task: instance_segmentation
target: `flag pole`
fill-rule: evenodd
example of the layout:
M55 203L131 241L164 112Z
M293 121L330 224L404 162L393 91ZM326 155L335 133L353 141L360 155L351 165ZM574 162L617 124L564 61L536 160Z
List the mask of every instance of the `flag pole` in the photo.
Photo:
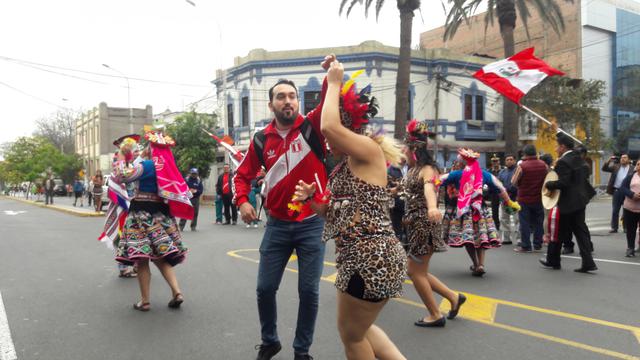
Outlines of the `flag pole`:
M551 126L554 126L554 124L534 111L527 107L527 106L520 104L520 107L527 111L539 119L543 121L547 124ZM557 128L558 132L561 132L568 136L580 144L584 144L579 140L575 137L562 129L558 127Z

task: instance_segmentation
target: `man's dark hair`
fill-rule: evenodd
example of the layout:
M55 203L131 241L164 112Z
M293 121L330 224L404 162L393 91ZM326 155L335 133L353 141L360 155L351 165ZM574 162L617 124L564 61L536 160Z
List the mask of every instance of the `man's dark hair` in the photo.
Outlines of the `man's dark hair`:
M523 147L522 151L525 156L535 156L536 154L536 150L535 146L531 144L528 144Z
M506 154L505 156L505 160L510 157L514 159L514 160L516 159L515 155L511 154Z
M563 145L568 149L572 150L574 148L575 144L573 139L572 139L567 135L563 133L559 133L556 135L558 144Z
M586 155L588 151L585 145L579 145L575 147L576 152Z
M283 84L289 85L293 87L295 89L296 93L296 96L298 93L297 88L294 82L290 80L285 79L281 79L269 89L269 101L272 102L273 100L273 89L277 86Z
M542 160L546 165L550 167L551 166L553 162L553 158L551 154L546 153L540 156L540 160Z

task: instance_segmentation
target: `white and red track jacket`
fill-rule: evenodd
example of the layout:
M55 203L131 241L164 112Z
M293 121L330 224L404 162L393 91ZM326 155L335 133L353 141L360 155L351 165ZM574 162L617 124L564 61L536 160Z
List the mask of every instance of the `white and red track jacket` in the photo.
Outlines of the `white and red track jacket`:
M267 171L263 193L266 197L264 207L269 210L269 215L282 220L293 221L302 221L305 215L311 216L313 214L308 203L303 205L303 209L297 214L292 214L288 206L295 192L295 187L299 180L309 184L316 182L315 173L321 183L322 190L326 189L327 183L327 178L323 162L317 157L301 133L300 128L305 118L300 114L284 140L276 130L275 119L264 129L265 137L263 152L263 157ZM240 164L233 180L235 191L235 200L238 207L248 201L248 194L251 190L251 182L255 177L262 164L256 154L253 141L251 141L249 148L243 160ZM324 144L324 138L320 131L321 103L318 107L309 113L306 118L311 124L322 144Z

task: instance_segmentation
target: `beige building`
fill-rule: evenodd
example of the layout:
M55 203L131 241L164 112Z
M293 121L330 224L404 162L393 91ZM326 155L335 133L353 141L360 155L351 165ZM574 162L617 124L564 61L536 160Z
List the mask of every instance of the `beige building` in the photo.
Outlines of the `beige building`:
M103 102L96 107L80 116L76 122L76 153L83 157L87 176L93 176L97 169L101 169L104 175L110 173L111 162L114 151L113 141L121 136L133 133L142 134L143 126L152 124L153 120L152 106L148 105L144 109L132 108L134 109L109 107Z

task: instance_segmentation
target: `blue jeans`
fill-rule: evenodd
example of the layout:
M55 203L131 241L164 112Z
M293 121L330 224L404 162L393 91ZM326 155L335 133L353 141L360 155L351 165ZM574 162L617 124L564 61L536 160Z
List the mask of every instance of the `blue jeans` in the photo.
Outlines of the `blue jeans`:
M296 353L307 353L312 343L319 302L319 283L322 272L325 249L325 245L321 238L324 222L319 216L300 222L292 222L280 220L269 217L263 239L260 248L260 259L257 284L257 299L261 328L262 344L271 344L279 342L277 331L277 317L276 294L283 275L284 270L294 249L298 258L298 286L299 302L297 324L293 348Z
M532 228L533 230L533 244L536 249L540 249L542 246L544 230L543 224L544 220L544 211L542 203L535 204L521 204L521 210L518 215L519 215L521 239L521 247L525 249L531 249L531 242L530 238Z

